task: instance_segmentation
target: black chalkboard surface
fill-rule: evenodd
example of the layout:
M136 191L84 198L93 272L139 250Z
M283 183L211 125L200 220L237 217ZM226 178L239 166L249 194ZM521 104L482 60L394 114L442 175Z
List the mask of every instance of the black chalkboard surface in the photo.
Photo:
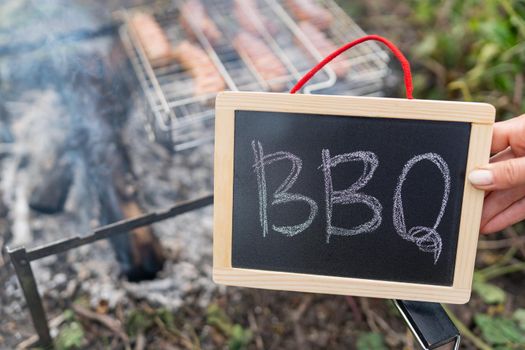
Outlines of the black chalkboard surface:
M332 116L273 112L235 111L235 154L234 165L232 266L236 267L407 282L428 283L438 285L452 285L470 132L470 123ZM426 154L408 172L401 188L402 213L407 229L399 233L394 224L394 197L403 169L412 158ZM333 197L340 198L346 195L347 199L332 204L331 226L342 230L334 230L331 236L327 231L327 207L325 178L332 183ZM443 213L435 230L417 232L413 240L402 236L415 226L434 227L448 191ZM430 157L441 157L446 170L442 172ZM332 160L332 165L323 169L323 158ZM287 191L282 191L282 185L290 175ZM364 177L359 189L349 190ZM324 169L329 169L330 175L326 175ZM262 224L260 210L265 218ZM426 240L416 241L426 235ZM293 229L292 225L303 225ZM346 190L346 194L336 193Z
M442 302L461 303L469 299L483 197L483 193L464 180L471 170L487 163L495 108L486 104L356 97L227 92L219 95L216 102L215 190L214 213L214 280L229 285Z

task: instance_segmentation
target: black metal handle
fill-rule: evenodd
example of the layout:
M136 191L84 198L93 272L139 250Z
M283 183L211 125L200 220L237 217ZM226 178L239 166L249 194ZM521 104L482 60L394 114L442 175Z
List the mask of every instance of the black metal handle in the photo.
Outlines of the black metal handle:
M458 330L445 311L441 304L436 303L396 300L393 301L419 343L423 349L435 349L448 344L453 343L452 349L458 350L461 338Z

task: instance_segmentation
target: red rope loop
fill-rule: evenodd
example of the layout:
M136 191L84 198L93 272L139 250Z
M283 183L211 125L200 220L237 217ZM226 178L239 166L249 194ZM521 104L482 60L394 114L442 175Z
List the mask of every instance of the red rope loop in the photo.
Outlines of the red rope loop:
M385 38L378 35L367 35L344 45L326 57L301 78L289 92L293 94L299 90L320 70L327 64L341 54L351 48L359 44L369 40L373 40L381 42L389 48L400 62L403 70L406 93L406 97L409 99L413 99L412 93L413 91L412 76L409 62L400 50L391 42Z

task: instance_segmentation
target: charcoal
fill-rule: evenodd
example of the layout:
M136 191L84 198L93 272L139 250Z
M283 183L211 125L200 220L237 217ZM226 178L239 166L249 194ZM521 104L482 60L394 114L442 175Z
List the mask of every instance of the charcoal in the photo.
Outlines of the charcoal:
M133 231L131 244L133 259L134 260L133 267L126 272L127 279L131 282L154 279L159 271L161 271L164 265L165 259L162 247L158 239L154 234L150 227L143 227ZM136 217L143 214L136 201L127 201L120 204L127 219L128 218Z
M8 117L8 113L4 106L0 102L0 143L12 143L14 140L10 127Z
M62 211L73 180L73 171L70 163L66 161L60 161L56 163L48 165L46 168L37 173L32 183L32 187L29 197L29 204L30 208L41 213L50 214L54 214Z
M7 216L8 212L8 208L4 202L3 198L3 194L1 190L0 191L0 221ZM1 223L0 226L2 226ZM7 228L7 225L6 226Z
M135 230L129 233L124 233L111 237L110 242L114 250L121 269L121 275L125 276L129 281L135 282L154 279L162 269L165 261L163 250L158 239L149 227L144 227ZM111 223L125 218L128 219L143 215L142 211L134 200L119 200L115 188L106 182L106 188L98 194L102 210L102 223L105 224Z

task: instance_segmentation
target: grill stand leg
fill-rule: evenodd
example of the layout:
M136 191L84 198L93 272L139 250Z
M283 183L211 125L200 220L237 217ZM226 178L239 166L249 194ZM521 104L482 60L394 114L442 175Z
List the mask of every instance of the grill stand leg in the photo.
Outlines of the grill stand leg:
M25 248L20 248L9 252L10 257L13 264L27 304L34 326L39 338L38 346L46 349L54 347L49 329L45 311L43 307L42 300L38 291L36 282L30 262L27 257Z
M394 300L393 302L403 317L406 323L416 338L421 347L425 350L438 349L438 348L455 350L459 349L461 337L458 330L445 311L441 304L437 303Z
M53 341L51 337L45 312L30 263L35 260L54 255L66 252L77 247L89 244L99 240L104 239L155 223L213 204L213 195L209 194L198 198L179 203L165 210L150 213L104 226L97 229L91 235L77 236L57 241L28 251L22 247L13 249L7 248L7 252L14 267L17 277L22 289L34 326L39 338L37 345L41 348L48 349L53 349Z

